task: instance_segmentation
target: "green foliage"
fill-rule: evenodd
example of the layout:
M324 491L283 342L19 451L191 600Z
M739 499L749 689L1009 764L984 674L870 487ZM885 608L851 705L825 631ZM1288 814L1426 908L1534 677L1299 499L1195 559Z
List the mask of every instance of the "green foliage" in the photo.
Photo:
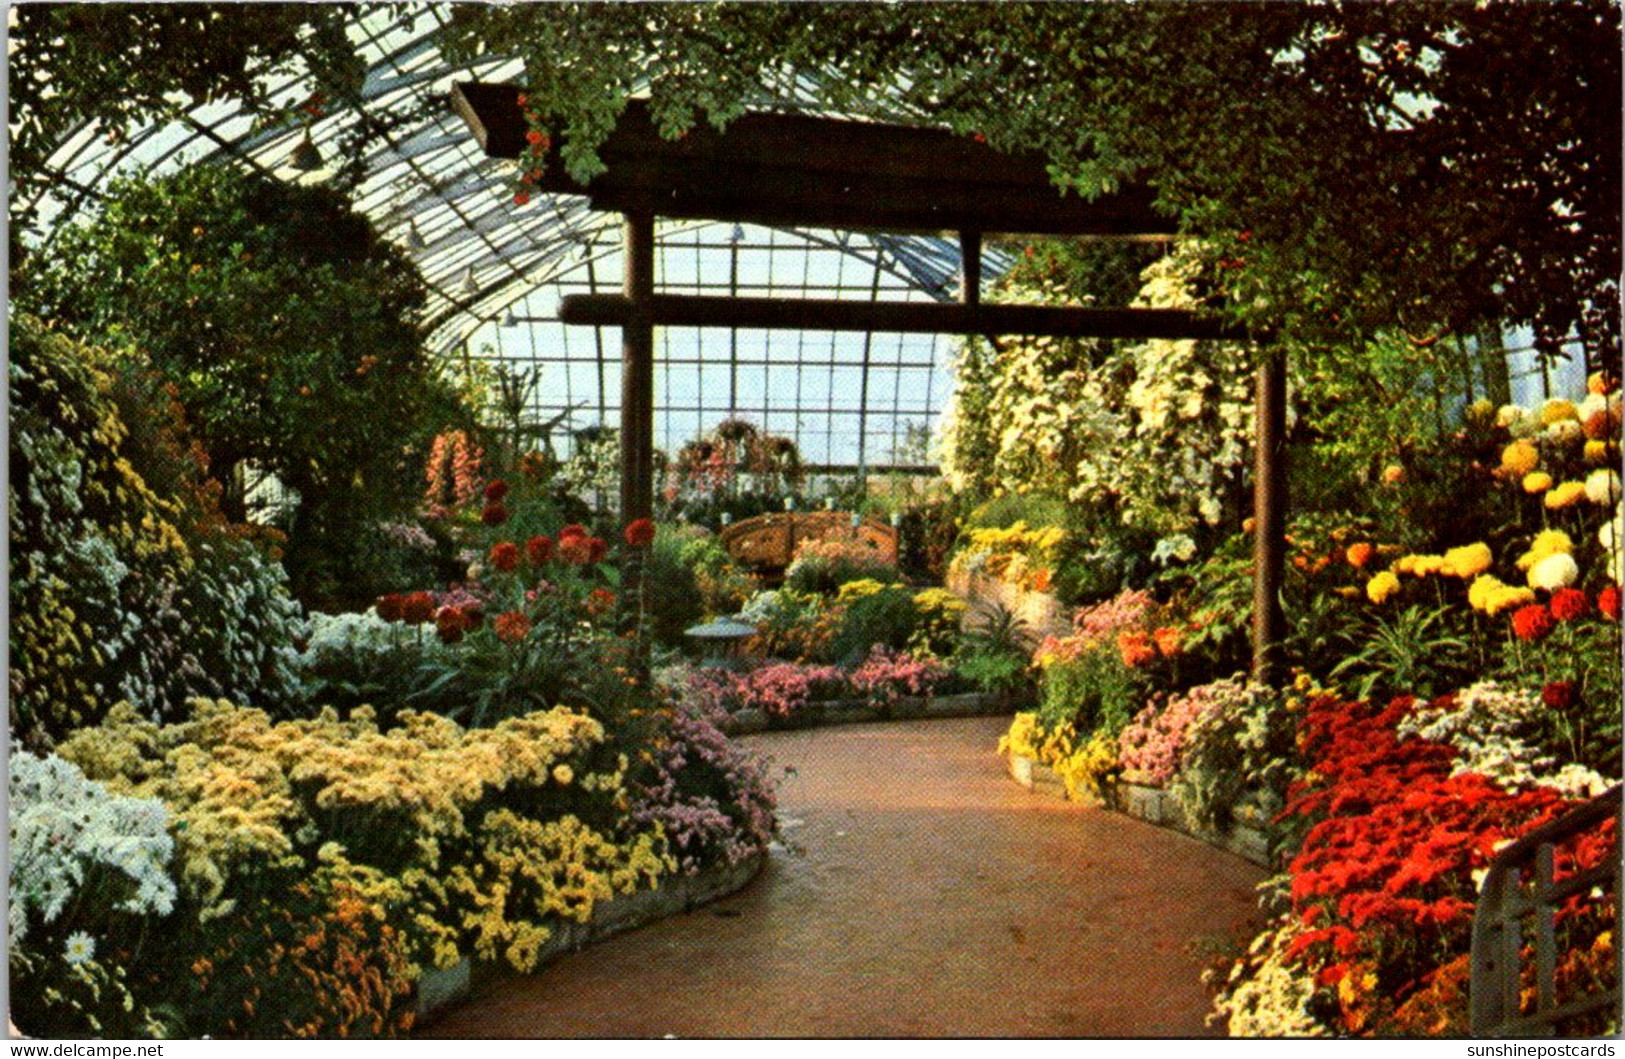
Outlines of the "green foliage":
M715 536L707 534L689 541L683 548L680 561L692 571L704 613L711 615L735 614L756 590L756 581L732 557Z
M651 548L645 552L643 572L646 596L646 608L649 632L656 642L669 645L683 644L683 632L704 617L708 602L700 587L700 576L696 564L689 562L690 554L698 555L703 541L710 540L700 530L659 525Z
M271 473L297 496L286 559L294 583L306 598L326 598L369 564L357 526L409 512L416 506L423 456L433 431L464 418L454 395L426 360L417 318L426 298L422 280L406 255L381 239L343 197L328 189L288 185L226 167L196 167L159 181L113 181L97 217L60 233L52 255L32 261L18 296L87 338L142 352L174 388L207 452L211 472L228 486L225 509L239 519L244 509L236 475L249 467Z
M924 117L1001 149L1034 149L1048 158L1057 184L1091 196L1143 177L1187 233L1222 239L1229 303L1255 320L1306 332L1360 334L1400 321L1411 333L1470 332L1479 321L1529 321L1544 339L1560 339L1572 326L1610 361L1620 346L1609 315L1617 302L1620 216L1618 6L1602 2L1532 5L1075 4L747 5L632 7L591 4L458 8L451 28L454 54L518 52L526 60L526 89L576 179L588 180L603 168L596 154L628 96L647 90L656 125L670 137L705 120L720 127L790 83L828 108L905 120ZM1566 62L1527 71L1528 54L1562 54ZM1553 165L1554 158L1587 159L1587 164Z
M949 555L960 532L958 517L961 505L955 494L907 504L902 510L898 528L899 567L904 576L917 582L942 583L946 576Z
M1029 527L1039 528L1052 526L1069 527L1073 517L1071 507L1063 498L1039 492L1005 493L976 507L965 518L965 528L1007 528L1024 521Z
M1462 627L1467 620L1459 607L1411 606L1393 616L1372 611L1363 634L1356 638L1357 648L1331 669L1331 677L1352 682L1356 699L1371 700L1379 695L1413 694L1426 699L1470 682L1478 659L1472 650L1470 631Z
M1100 730L1116 735L1143 706L1149 690L1142 675L1124 664L1116 646L1112 644L1083 652L1074 659L1055 662L1045 668L1041 682L1039 713L1041 725L1045 731L1055 731L1068 724L1078 733L1090 733Z
M904 648L921 624L921 616L915 604L913 591L902 586L892 585L875 592L853 598L844 604L839 623L832 636L827 651L829 659L844 665L855 665L862 661L876 644L895 649Z

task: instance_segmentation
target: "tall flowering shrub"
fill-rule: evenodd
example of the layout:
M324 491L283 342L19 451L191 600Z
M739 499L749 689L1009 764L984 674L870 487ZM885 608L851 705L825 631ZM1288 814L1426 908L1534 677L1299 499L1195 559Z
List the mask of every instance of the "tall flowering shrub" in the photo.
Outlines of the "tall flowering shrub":
M15 733L39 742L96 719L121 698L158 717L178 716L189 696L229 694L275 709L292 707L302 693L291 664L302 621L280 568L258 545L221 518L199 467L175 456L190 450L161 410L124 397L139 381L109 355L71 340L29 316L13 320L9 365L12 450L9 494L11 637L10 687Z

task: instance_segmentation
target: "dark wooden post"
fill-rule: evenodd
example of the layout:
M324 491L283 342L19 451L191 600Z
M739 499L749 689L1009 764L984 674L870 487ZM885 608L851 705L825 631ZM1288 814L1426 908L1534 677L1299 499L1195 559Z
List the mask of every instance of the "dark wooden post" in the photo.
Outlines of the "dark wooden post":
M982 233L974 231L963 231L959 233L961 253L961 275L960 300L964 305L974 306L980 304L980 291L982 275Z
M624 218L624 294L632 309L622 328L621 474L620 504L622 524L652 515L653 485L653 328L647 308L654 291L654 226L652 210L627 211Z
M1279 598L1284 566L1284 539L1287 492L1285 458L1285 394L1286 380L1284 354L1279 348L1267 344L1261 351L1256 383L1255 450L1253 642L1252 676L1255 681L1272 684L1278 681L1284 624Z

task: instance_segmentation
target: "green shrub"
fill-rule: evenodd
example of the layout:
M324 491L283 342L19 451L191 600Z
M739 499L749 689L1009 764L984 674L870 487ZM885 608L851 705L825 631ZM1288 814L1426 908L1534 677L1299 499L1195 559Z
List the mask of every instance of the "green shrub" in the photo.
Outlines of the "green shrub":
M756 590L757 581L736 562L715 536L707 534L688 541L681 551L681 562L692 571L704 612L711 615L736 614Z
M1069 660L1057 660L1045 668L1041 684L1040 721L1045 731L1054 731L1068 724L1080 734L1101 730L1116 735L1142 707L1148 692L1144 677L1124 664L1115 645L1103 645Z
M885 583L900 580L897 568L877 553L871 545L858 541L823 540L807 542L798 548L795 559L786 570L785 586L799 592L833 596L843 584L866 579Z
M920 625L921 616L915 604L912 591L901 586L886 586L875 592L849 599L843 606L840 620L827 649L829 659L842 664L856 664L866 657L873 646L880 645L895 649L903 649Z
M1039 493L1008 493L988 501L973 509L965 519L966 528L1007 528L1024 521L1029 527L1068 526L1073 519L1072 506L1063 499Z

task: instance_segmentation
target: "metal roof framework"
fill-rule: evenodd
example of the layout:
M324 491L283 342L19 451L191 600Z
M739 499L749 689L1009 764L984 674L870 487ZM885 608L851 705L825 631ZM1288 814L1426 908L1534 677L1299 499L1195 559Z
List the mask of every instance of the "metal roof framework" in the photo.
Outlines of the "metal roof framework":
M94 208L101 188L119 174L161 174L197 164L238 164L284 180L325 180L342 145L363 126L371 133L352 194L356 207L415 260L430 292L423 317L431 349L454 365L484 360L513 369L540 368L532 412L542 419L569 410L569 428L615 423L619 408L618 343L600 327L565 327L556 316L562 296L616 290L622 269L618 220L571 193L536 194L528 206L514 206L512 163L486 157L448 103L453 82L521 79L521 60L497 55L455 65L442 54L437 35L451 17L446 5L424 5L398 18L360 7L349 31L368 69L357 101L303 121L264 127L236 102L211 103L120 138L88 125L69 135L48 160L46 181L16 189L38 212L28 241L48 249L59 228ZM874 467L917 459L917 440L949 395L953 340L934 336L666 328L660 333L656 411L658 444L672 450L729 415L740 414L767 430L795 437L809 463ZM683 220L658 225L656 269L662 291L696 295L821 297L882 301L952 301L958 289L958 243L946 237ZM295 108L312 94L307 80L291 76L269 86L272 103ZM778 109L810 108L807 86L787 82L771 100ZM289 160L307 135L325 162L323 170L300 172ZM1009 267L1009 258L990 247L983 268L990 277Z

